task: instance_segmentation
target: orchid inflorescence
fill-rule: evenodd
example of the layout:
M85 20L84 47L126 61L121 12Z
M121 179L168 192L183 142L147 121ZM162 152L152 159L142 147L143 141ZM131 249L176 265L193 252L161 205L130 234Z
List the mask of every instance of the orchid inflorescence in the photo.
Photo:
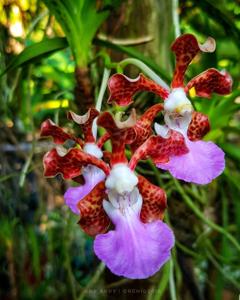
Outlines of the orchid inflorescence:
M68 117L80 126L84 136L84 140L67 133L50 120L46 120L41 126L41 136L52 136L57 147L46 153L43 160L45 176L51 177L61 174L63 178L84 183L77 187L69 187L64 196L66 203L74 213L80 216L79 226L89 235L95 237L94 244L94 252L114 274L134 279L146 278L156 273L170 257L170 251L174 244L174 234L167 224L162 221L167 204L165 191L159 187L151 183L143 176L134 172L139 160L151 159L158 168L169 171L175 178L194 183L201 184L209 183L223 172L225 164L223 151L211 141L206 142L201 140L210 130L209 118L205 115L195 111L187 95L190 89L194 87L196 95L208 98L214 93L225 95L231 92L232 80L228 73L214 69L209 69L192 79L188 84L184 87L184 74L191 61L200 51L211 52L215 50L215 41L209 37L204 45L200 45L192 34L185 34L176 39L171 48L176 56L176 66L171 87L162 86L141 74L135 79L131 79L122 74L115 74L109 80L108 84L110 95L108 103L114 102L120 106L127 106L133 102L134 95L140 91L149 91L164 99L163 103L158 103L147 109L141 117L137 117L135 110L132 110L127 120L122 121L114 117L108 112L99 113L95 108L91 108L82 117L70 111ZM105 128L106 133L96 140L92 128L95 120L99 127ZM155 134L152 127L155 117L162 112L164 117L165 125L154 124ZM112 152L103 151L104 142L111 140ZM74 146L67 150L64 146L68 140L73 140ZM125 153L127 145L130 149L131 153L129 161Z

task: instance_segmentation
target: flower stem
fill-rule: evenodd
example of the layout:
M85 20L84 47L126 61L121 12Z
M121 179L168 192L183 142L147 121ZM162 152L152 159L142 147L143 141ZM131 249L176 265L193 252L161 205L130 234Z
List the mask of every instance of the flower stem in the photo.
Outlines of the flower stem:
M103 76L101 85L100 89L96 103L96 108L99 112L101 111L102 103L105 91L107 87L107 85L111 70L107 68L104 68ZM93 124L93 129L92 127L93 132L93 136L95 137L96 140L97 134L97 128L96 119Z
M215 223L208 219L204 215L199 209L191 200L187 194L186 194L181 186L177 180L173 178L173 180L177 189L181 195L184 201L187 205L195 214L200 219L206 224L213 229L222 234L230 241L231 241L233 245L237 248L238 251L240 251L240 245L236 239L223 228Z
M105 269L105 267L104 263L101 262L98 267L96 271L94 276L92 278L88 283L81 293L78 299L79 300L87 299L85 297L87 292L96 284L101 275Z
M137 66L140 69L148 76L158 84L169 91L170 89L166 82L161 79L153 70L149 68L146 64L139 60L134 58L129 58L122 60L119 64L119 66L123 68L130 64Z
M173 259L170 259L169 263L170 263L169 281L169 287L171 300L177 300L176 293L176 289L174 277L174 268Z
M162 275L160 279L159 283L156 287L156 291L155 294L151 295L150 294L149 300L157 300L161 299L164 293L167 288L169 282L170 276L170 261L168 261L164 266L162 271Z
M180 28L180 24L178 11L178 7L179 5L178 0L172 0L172 16L174 27L175 38L179 37L181 35Z

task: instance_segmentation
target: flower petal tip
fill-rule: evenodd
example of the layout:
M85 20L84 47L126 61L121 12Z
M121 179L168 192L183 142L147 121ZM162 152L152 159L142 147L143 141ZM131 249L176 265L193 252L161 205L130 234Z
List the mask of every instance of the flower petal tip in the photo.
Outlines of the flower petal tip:
M190 151L186 154L178 156L173 156L168 163L164 164L157 164L157 167L169 171L175 178L194 183L201 185L208 184L222 173L225 167L224 152L216 145L212 142L199 141L193 142L188 140L187 145Z
M108 232L107 234L101 234L97 236L94 242L94 251L100 260L102 260L111 271L113 273L117 275L132 279L144 279L153 275L169 260L171 253L170 251L174 244L174 236L172 231L166 224L161 221L157 221L150 223L144 224L137 218L133 221L131 221L131 228L122 224L118 226L116 230Z

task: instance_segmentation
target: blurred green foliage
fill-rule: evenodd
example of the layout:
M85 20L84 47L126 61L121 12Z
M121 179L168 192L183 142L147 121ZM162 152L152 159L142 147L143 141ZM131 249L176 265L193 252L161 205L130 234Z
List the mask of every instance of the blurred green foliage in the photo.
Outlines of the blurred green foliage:
M215 95L211 100L192 97L193 103L197 110L209 115L212 129L206 138L219 144L226 153L226 168L223 175L207 186L198 186L175 181L169 174L159 171L148 162L141 163L138 168L167 191L169 208L166 219L174 229L176 236L176 245L172 260L155 276L147 281L132 281L114 277L97 261L92 252L92 240L79 230L76 219L64 205L62 195L68 185L61 178L45 180L42 175L42 156L52 146L47 142L38 139L40 124L45 118L51 118L57 123L71 128L66 119L66 111L70 109L78 111L78 104L74 95L75 81L74 73L76 67L88 67L95 97L97 97L104 66L114 72L120 68L118 61L129 56L142 61L169 83L172 76L166 69L167 62L159 61L138 45L138 36L121 36L121 42L117 41L119 28L127 26L131 11L140 9L137 1L43 0L24 0L12 1L2 0L0 4L0 152L0 262L0 299L129 299L133 292L124 293L124 288L140 290L139 299L211 299L237 299L240 288L239 256L240 224L240 148L240 115L239 111L240 99L239 79L240 75L239 45L240 35L240 14L239 1L190 0L178 2L178 11L169 11L169 15L179 13L181 33L194 33L201 42L209 35L217 40L216 53L198 56L188 69L187 78L191 78L210 67L227 70L233 78L233 93L225 98ZM134 106L141 113L158 100L152 95L143 93L137 96ZM149 5L153 14L158 4L168 0L145 1ZM124 71L133 76L137 69L126 67ZM174 67L174 58L169 49L169 63ZM117 24L115 32L108 36L109 29ZM166 28L169 38L175 28ZM168 40L161 39L160 42L168 45ZM116 107L108 108L105 101L104 107L116 111ZM154 25L150 23L151 32L155 31ZM160 11L161 17L167 12Z

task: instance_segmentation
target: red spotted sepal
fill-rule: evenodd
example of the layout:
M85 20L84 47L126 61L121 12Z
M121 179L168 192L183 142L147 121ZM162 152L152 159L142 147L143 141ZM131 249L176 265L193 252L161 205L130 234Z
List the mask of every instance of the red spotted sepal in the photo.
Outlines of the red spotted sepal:
M200 97L210 98L213 92L222 95L226 95L230 93L231 93L232 85L232 79L230 75L226 72L225 71L221 71L221 72L213 68L212 68L203 72L197 76L192 79L187 85L185 89L186 93L187 92L193 87L195 88L196 95Z
M84 142L87 143L94 143L95 141L95 139L93 135L92 128L94 119L99 115L99 112L94 108L90 108L85 115L78 115L75 113L70 111L68 114L68 118L80 125L84 135Z
M188 66L199 51L206 52L213 52L215 49L215 41L213 38L209 37L203 45L199 44L195 36L191 34L184 34L176 39L174 43L172 44L171 49L175 54L176 58L176 65L174 74L171 86L174 88L183 87L184 85L184 76Z
M52 137L55 144L63 144L68 140L72 140L74 141L81 146L83 146L83 142L81 139L77 138L72 135L65 132L61 127L57 126L54 122L49 119L48 119L42 123L41 127L40 136L43 137Z
M208 116L199 112L194 111L192 114L192 119L189 125L187 133L189 140L193 141L197 141L202 139L210 130L210 124Z
M131 79L126 76L122 74L114 74L109 80L108 85L110 96L108 100L108 104L114 102L118 105L123 106L127 106L133 102L133 97L137 92L144 91L148 91L154 93L164 99L168 97L169 91L157 84L153 81L147 78L141 73L136 79Z
M53 149L45 154L43 159L44 169L44 175L48 177L53 177L61 173L64 179L69 179L74 178L82 174L82 167L89 165L93 165L103 170L106 175L108 175L110 170L107 164L101 160L92 155L86 153L77 148L73 148L63 155L58 153L57 149Z
M157 114L163 110L163 105L161 104L156 104L149 108L137 121L134 127L136 133L136 137L134 141L135 142L131 144L131 150L134 151L146 141L152 134L152 124Z
M116 120L109 112L105 112L100 115L97 121L98 126L103 127L107 132L109 134L112 145L112 153L110 158L110 162L111 166L118 163L127 163L127 159L125 155L125 146L128 144L132 144L136 137L136 133L134 127L136 123L136 115L135 110L132 110L131 114L127 120L123 121Z
M80 220L78 223L81 227L87 234L91 236L95 236L98 234L106 232L110 224L110 219L106 214L104 210L102 204L105 197L106 199L106 194L105 189L106 191L104 180L97 185L95 187L90 193L81 200L80 200L78 204L78 208L80 212Z
M183 135L177 131L171 130L168 138L164 138L160 136L152 136L147 139L135 152L132 157L129 163L129 167L133 170L136 166L139 160L151 158L155 164L160 163L164 163L168 162L171 156L176 156L188 153L188 149L185 143L185 140Z
M143 199L143 203L140 216L142 221L145 223L152 222L158 220L162 220L164 215L164 212L167 206L167 199L165 191L159 187L149 182L145 177L138 175L138 188L141 195Z

